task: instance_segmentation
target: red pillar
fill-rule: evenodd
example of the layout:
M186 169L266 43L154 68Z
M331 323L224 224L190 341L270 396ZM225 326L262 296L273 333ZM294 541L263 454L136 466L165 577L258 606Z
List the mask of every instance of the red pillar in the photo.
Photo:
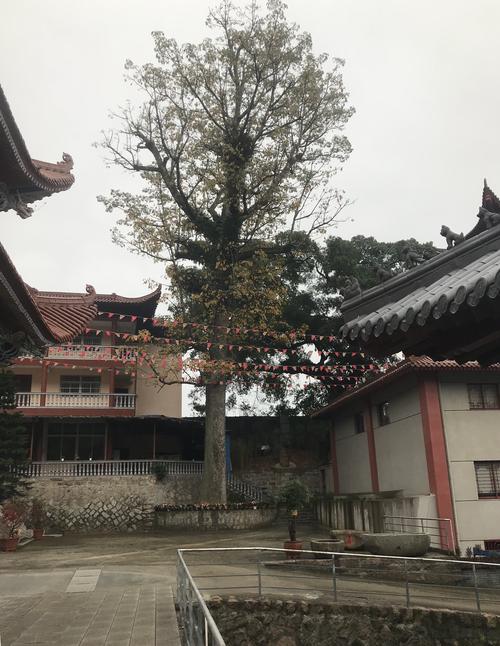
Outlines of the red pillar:
M109 401L109 405L110 407L114 407L115 403L115 399L112 394L115 392L115 372L114 368L110 368L108 372L109 376L109 394L110 392Z
M454 514L444 428L442 416L438 382L435 376L431 376L422 380L419 385L420 404L430 492L435 494L438 518L447 518L451 520L456 538L456 524ZM442 534L441 539L442 548L446 548L445 538Z
M331 457L332 473L334 492L336 494L340 493L339 477L337 457L336 447L335 432L334 426L332 422L332 427L330 433L330 453Z
M369 460L372 489L373 493L378 493L380 489L379 488L378 469L374 436L372 410L371 402L369 400L366 404L366 408L364 414L366 434L368 446Z
M40 392L41 390L40 405L42 407L46 405L46 397L48 377L48 365L45 360L42 360L42 366L41 385Z

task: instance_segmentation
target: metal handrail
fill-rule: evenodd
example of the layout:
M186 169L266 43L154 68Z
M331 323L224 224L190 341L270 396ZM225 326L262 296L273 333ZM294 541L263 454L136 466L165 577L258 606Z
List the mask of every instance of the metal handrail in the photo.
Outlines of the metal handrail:
M221 634L195 582L188 569L182 554L182 550L177 550L178 559L177 596L177 601L179 605L181 617L187 626L187 632L188 646L201 646L209 644L209 636L215 646L226 646ZM190 593L193 592L197 602L203 614L203 632L200 636L199 631L195 631L193 608L191 594L187 598L185 581L184 576L190 587Z
M454 552L458 546L456 542L452 520L449 518L411 516L385 515L383 517L385 529L387 520L398 522L402 532L407 527L420 529L422 533L426 533L431 536L439 536L441 542L443 537L442 532L443 526L445 530L447 546L450 552ZM437 523L437 527L429 527L428 522ZM436 529L438 534L431 534L430 529ZM415 525L408 521L416 521Z
M352 595L352 588L339 589L338 584L349 581L351 572L347 563L339 566L339 559L368 559L380 563L384 561L399 562L402 567L398 570L388 568L388 573L400 572L404 590L390 588L382 593L389 597L403 596L405 606L410 607L412 602L421 604L423 586L439 586L439 596L425 593L425 598L429 600L432 607L455 608L457 602L467 602L467 610L474 609L482 613L481 602L500 604L499 573L500 563L479 563L475 561L439 558L387 556L359 553L331 552L301 549L301 555L321 555L331 560L331 567L325 568L330 574L330 588L292 587L288 585L263 585L263 578L273 576L262 572L262 560L238 562L227 561L220 566L256 565L255 572L220 574L205 572L193 577L203 579L241 579L247 582L249 577L255 577L255 584L247 584L198 587L185 562L184 555L191 553L237 552L248 553L280 553L289 556L291 551L284 548L254 547L213 547L207 548L178 548L178 601L186 628L188 646L203 646L210 643L209 638L215 634L214 643L218 646L224 643L201 593L211 591L222 592L253 589L261 596L264 590L272 591L283 590L287 593L314 590L331 593L335 602L343 594ZM465 587L474 592L474 598L459 595L464 585L459 582L454 584L412 579L416 575L446 576L455 577L470 576L470 584ZM423 570L412 569L411 564L416 562L435 564L459 565L459 572L444 572L439 569L427 568ZM494 586L479 585L477 568L494 573ZM318 586L318 575L296 574L293 567L292 574L279 574L282 579L313 579ZM203 612L204 621L201 633L193 603L191 590ZM383 573L383 569L375 569L368 564L368 569L363 565L360 571L363 577L371 573ZM443 594L442 588L452 588L457 592L449 597L453 604L446 606L447 596ZM194 562L191 567L209 567L214 565L214 560L209 558L208 562ZM380 590L368 588L362 592L368 595L381 595ZM384 582L383 574L379 579L367 579L373 584ZM434 604L438 599L445 600L442 606ZM190 587L189 596L186 589L186 579ZM490 591L490 596L484 596L484 591Z

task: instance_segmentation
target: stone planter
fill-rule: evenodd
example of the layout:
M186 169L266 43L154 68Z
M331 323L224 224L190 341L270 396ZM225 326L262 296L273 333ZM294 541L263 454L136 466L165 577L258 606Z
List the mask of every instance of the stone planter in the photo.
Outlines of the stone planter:
M343 552L345 547L344 541L340 540L328 539L311 539L311 551L315 552L314 557L318 559L325 559L330 558L325 554L316 553L316 549L320 552Z
M365 548L373 554L391 556L422 556L430 549L430 536L419 533L375 533L373 534L363 534Z
M34 528L33 531L33 538L35 541L42 540L44 533L44 529L42 528Z
M294 559L299 559L301 556L303 547L303 543L299 541L284 541L284 547L287 551L286 554L286 558L291 560Z
M0 550L6 552L12 552L16 551L19 539L16 535L16 537L12 537L0 539Z
M343 529L335 530L335 529L330 531L330 536L335 540L341 540L344 542L346 550L353 550L362 549L364 545L363 533L361 531L349 529Z

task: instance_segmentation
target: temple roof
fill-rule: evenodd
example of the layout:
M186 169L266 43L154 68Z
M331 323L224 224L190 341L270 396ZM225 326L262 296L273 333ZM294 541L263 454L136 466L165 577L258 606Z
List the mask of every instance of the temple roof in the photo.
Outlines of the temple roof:
M121 314L136 315L142 317L150 317L154 316L159 299L161 295L161 286L146 295L135 297L128 297L119 295L115 293L108 294L96 293L93 287L87 285L87 292L95 292L95 303L99 311L111 312ZM53 302L58 299L62 299L66 302L81 299L85 294L80 293L66 292L42 291L30 288L31 291L36 297L39 302Z
M480 216L479 224L457 245L418 265L344 302L342 307L345 323L341 330L343 337L364 346L375 355L384 356L400 351L410 354L427 354L436 359L455 358L461 361L472 359L488 362L500 360L500 330L497 330L500 310L500 226L497 222L487 224ZM500 200L486 184L483 190L483 203L491 214L500 213Z
M21 278L4 247L0 243L0 330L3 336L21 333L35 345L40 346L69 341L76 335L80 333L97 314L97 307L95 303L95 293L88 293L77 300L53 299L39 299L35 291L27 286Z
M70 155L64 153L61 162L53 163L33 159L30 155L3 91L0 85L0 210L15 209L21 217L29 217L31 210L27 205L32 202L43 198L56 192L67 190L74 183L74 177L71 172L73 165L73 161Z
M411 356L375 378L345 393L337 398L329 405L313 413L311 417L321 417L359 399L365 398L370 393L376 391L408 374L425 372L438 373L444 372L463 373L477 372L500 373L500 364L491 365L486 367L475 361L460 364L453 360L435 361L426 356Z

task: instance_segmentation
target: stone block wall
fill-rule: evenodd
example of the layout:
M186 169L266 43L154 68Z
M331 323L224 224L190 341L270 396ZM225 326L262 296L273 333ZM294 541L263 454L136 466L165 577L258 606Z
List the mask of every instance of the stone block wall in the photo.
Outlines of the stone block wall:
M269 509L209 510L156 511L154 528L161 529L185 529L208 530L231 529L248 529L270 525L276 516L276 509Z
M209 603L210 610L227 646L336 646L342 644L349 646L399 646L403 644L423 646L456 646L460 644L477 645L500 644L500 617L462 612L378 606L364 606L315 602L272 599L239 599L233 596L226 599L215 597Z
M168 477L162 482L157 482L154 476L122 476L38 478L32 480L29 498L38 498L44 502L51 527L58 530L83 532L102 531L106 532L148 530L153 526L154 507L159 504L190 504L197 501L200 481L200 477L192 475Z
M310 469L290 468L276 466L257 470L245 469L235 472L235 476L243 481L257 486L273 496L278 495L282 487L291 479L297 478L304 482L312 492L318 492L320 489L320 475L319 468L314 467Z

